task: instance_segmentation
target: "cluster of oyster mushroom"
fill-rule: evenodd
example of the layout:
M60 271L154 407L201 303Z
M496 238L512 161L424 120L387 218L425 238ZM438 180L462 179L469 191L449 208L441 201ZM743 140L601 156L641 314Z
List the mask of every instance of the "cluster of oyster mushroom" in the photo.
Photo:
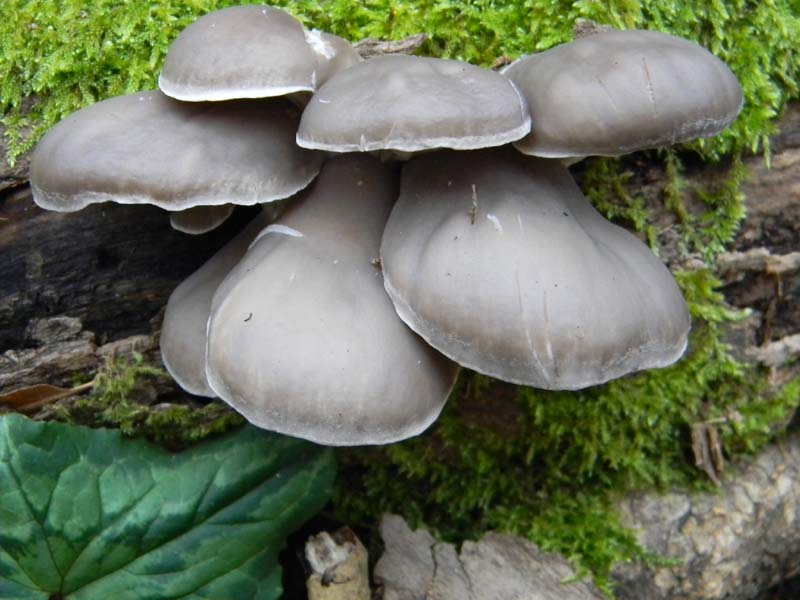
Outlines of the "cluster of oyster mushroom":
M43 208L72 212L94 202L151 203L171 211L177 228L203 232L225 219L235 204L262 204L293 196L276 222L265 209L240 234L174 291L168 303L161 340L164 361L176 381L192 394L222 398L257 426L331 445L385 444L422 432L440 413L461 365L506 381L549 389L577 389L676 361L685 350L690 321L684 300L670 273L638 238L604 219L586 200L561 161L589 155L615 155L716 134L732 122L742 106L742 92L733 74L721 61L694 43L653 31L603 31L519 60L499 73L457 61L405 56L384 56L364 61L342 38L306 29L290 15L272 7L246 6L210 13L187 28L170 48L159 82L161 90L114 98L79 111L54 127L39 143L30 168L34 199Z

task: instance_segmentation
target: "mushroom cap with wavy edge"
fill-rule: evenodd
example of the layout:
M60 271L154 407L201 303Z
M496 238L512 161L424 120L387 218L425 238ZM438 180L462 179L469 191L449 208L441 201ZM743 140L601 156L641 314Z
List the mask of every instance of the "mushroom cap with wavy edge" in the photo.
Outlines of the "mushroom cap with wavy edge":
M207 328L213 295L226 276L241 259L254 239L272 221L270 211L262 211L235 237L178 286L169 297L162 325L160 340L162 358L168 372L183 389L193 394L208 397L216 396L208 384L205 372L205 356L207 337Z
M652 148L715 135L730 125L741 110L743 99L742 90L735 76L725 64L704 48L688 40L658 32L638 30L620 31L604 31L560 45L548 51L523 57L503 70L503 74L513 80L526 97L536 126L528 136L514 144L524 154L555 158L591 155L619 155L641 149Z
M170 212L170 223L172 228L178 231L193 235L198 235L206 233L215 229L227 220L233 213L235 206L230 204L225 204L214 206L198 206L179 211Z
M380 249L386 288L401 318L435 348L464 366L505 381L549 389L578 389L604 382L638 370L668 365L678 359L685 349L690 320L685 301L669 271L637 237L604 219L589 203L560 162L526 157L507 148L466 153L444 152L413 158L404 168L400 196L387 223Z
M400 55L378 57L358 64L337 73L321 86L304 110L297 136L297 143L303 147L338 152L393 150L412 152L438 148L471 149L502 145L520 138L529 132L531 123L525 100L510 80L497 73L461 61Z
M299 148L293 143L300 113L290 102L281 99L244 100L210 104L184 103L168 98L157 90L108 99L80 110L58 123L39 141L32 158L30 177L34 200L42 208L65 212L78 210L92 203L110 201L127 204L149 203L173 211L204 205L238 204L251 205L285 198L306 187L319 171L323 155Z
M225 8L205 15L183 30L168 51L159 80L159 87L168 96L184 101L218 101L242 98L257 98L279 96L315 89L315 71L319 57L306 38L306 32L301 23L285 11L267 6L252 5Z
M430 347L401 322L384 290L381 271L371 262L378 257L381 234L397 193L396 177L388 167L368 155L352 155L332 159L324 165L318 181L297 199L282 218L263 232L215 293L208 330L207 377L214 392L258 427L330 445L386 444L415 435L429 426L441 412L459 368Z

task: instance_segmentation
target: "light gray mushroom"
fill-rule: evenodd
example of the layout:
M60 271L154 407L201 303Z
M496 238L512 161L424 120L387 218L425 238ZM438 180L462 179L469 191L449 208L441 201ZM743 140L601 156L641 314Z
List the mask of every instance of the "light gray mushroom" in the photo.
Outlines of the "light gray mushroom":
M742 90L735 76L724 63L702 47L688 40L654 31L624 31L608 30L578 39L541 53L523 57L506 68L502 73L515 82L527 99L535 125L530 134L514 145L525 154L554 158L594 155L618 155L642 149L652 148L715 135L730 125L741 110L743 99Z
M76 211L92 203L110 201L128 204L149 203L174 211L205 205L240 204L251 205L288 197L306 186L319 171L323 156L297 147L294 138L299 118L298 110L285 100L245 100L211 104L184 103L172 100L156 90L113 98L80 110L53 127L38 144L32 158L30 177L34 200L43 208L59 211Z
M259 98L279 96L289 96L302 104L313 91L335 72L362 60L350 43L339 37L315 30L305 30L299 21L283 10L268 6L251 5L225 8L205 15L186 28L178 37L168 51L159 80L159 87L168 96L184 101L220 101L243 98Z
M208 385L205 372L205 356L207 337L207 328L213 295L226 276L241 259L254 239L271 221L268 211L262 211L235 237L175 289L168 300L160 334L161 355L168 372L182 388L193 394L208 397L217 396Z
M304 110L297 136L297 143L302 147L339 152L393 150L412 152L438 148L470 149L501 145L523 137L531 128L526 102L510 80L494 72L458 61L399 55L377 57L339 72L320 88Z
M465 153L443 152L414 158L404 167L400 197L386 226L381 249L386 288L401 318L435 348L464 366L505 381L549 389L578 389L604 382L634 371L667 365L678 359L685 349L690 321L684 298L668 270L637 237L607 221L593 209L560 162L525 157L508 148Z
M233 213L235 206L231 204L224 204L216 206L198 206L180 211L174 211L170 213L170 223L172 228L178 231L192 235L199 235L214 230L227 220Z
M389 168L367 155L338 157L326 163L317 182L295 202L278 222L266 228L215 293L208 330L207 375L212 390L257 426L332 446L389 443L421 433L438 415L454 382L458 367L428 346L401 322L384 290L381 271L375 265L382 232L397 192L396 178Z
M317 67L315 73L316 87L320 87L336 73L364 61L350 42L338 36L317 30L309 30L306 34L306 40L311 46L317 56Z
M168 96L185 101L216 101L240 98L258 98L285 95L296 92L315 90L314 72L317 64L317 55L306 40L306 33L301 23L285 11L267 6L250 5L231 7L207 14L186 28L178 37L168 51L159 80L159 87Z

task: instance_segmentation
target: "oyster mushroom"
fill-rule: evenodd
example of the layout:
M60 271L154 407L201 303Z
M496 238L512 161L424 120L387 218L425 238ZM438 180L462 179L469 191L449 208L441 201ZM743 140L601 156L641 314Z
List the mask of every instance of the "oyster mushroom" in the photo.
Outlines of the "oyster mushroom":
M265 228L214 295L208 328L207 375L212 390L257 426L332 446L388 443L421 433L439 414L454 382L458 367L431 348L401 322L384 290L381 271L372 263L378 256L381 235L396 195L396 177L389 168L368 155L348 155L327 161L317 182L295 202L278 222Z
M316 87L321 86L336 73L363 61L356 49L347 40L329 33L311 29L306 34L306 40L313 48L317 56L317 65L315 76Z
M159 87L165 94L178 100L194 102L284 96L312 92L333 73L361 60L355 50L345 39L315 30L307 31L298 20L283 10L269 6L251 5L225 8L205 15L184 29L169 49L159 79Z
M523 57L502 70L526 97L536 126L530 134L515 143L515 147L525 154L554 158L606 155L612 156L715 135L730 125L741 110L743 99L742 90L735 76L725 64L704 48L688 40L654 31L631 30L627 31L607 30L566 43L544 52Z
M39 142L32 157L30 176L34 200L42 208L64 212L78 210L92 203L110 201L127 204L149 203L171 211L185 210L196 206L232 204L252 205L288 197L306 186L319 172L322 156L296 147L294 138L299 116L296 108L285 100L244 100L210 104L182 103L167 97L157 90L112 98L80 110L58 123Z
M169 49L159 79L159 87L168 96L185 101L216 101L243 98L261 98L315 90L314 73L317 61L314 51L306 41L305 31L301 23L285 11L267 6L250 5L230 7L207 14L184 29Z
M241 259L256 236L269 224L271 215L266 211L262 211L236 236L176 288L169 297L165 312L160 335L160 350L165 367L176 382L185 390L196 395L208 397L217 396L209 387L205 371L205 359L207 339L207 328L213 296L220 284Z
M548 389L577 389L598 384L634 371L667 365L680 358L686 346L690 320L686 304L669 271L638 238L597 214L560 162L527 157L506 148L463 153L445 152L416 157L404 166L400 197L388 221L380 248L386 288L401 318L433 347L463 366L506 381Z
M338 152L389 150L412 152L440 148L469 149L497 146L516 140L528 133L531 123L525 100L511 81L497 73L458 61L400 55L378 57L358 64L337 73L318 90L304 110L297 135L297 142L301 147Z

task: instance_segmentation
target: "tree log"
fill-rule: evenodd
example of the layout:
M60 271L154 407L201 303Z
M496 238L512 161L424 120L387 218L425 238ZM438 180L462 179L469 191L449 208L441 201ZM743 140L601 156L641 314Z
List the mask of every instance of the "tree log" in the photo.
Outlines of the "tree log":
M650 493L630 495L621 504L624 523L639 533L640 542L658 555L678 559L679 565L668 567L655 567L638 564L619 565L615 571L619 599L710 600L720 598L743 600L755 598L773 585L800 574L800 435L794 433L778 443L771 445L758 456L742 459L733 473L726 476L719 494L678 492L663 494Z
M384 600L506 600L520 598L531 600L601 600L605 597L595 585L585 580L575 580L575 573L564 558L558 555L540 551L534 544L521 538L505 534L489 533L477 542L464 542L459 553L452 544L436 541L427 530L412 531L401 517L394 515L384 515L379 529L386 549L375 568L374 579L381 588L380 598Z

